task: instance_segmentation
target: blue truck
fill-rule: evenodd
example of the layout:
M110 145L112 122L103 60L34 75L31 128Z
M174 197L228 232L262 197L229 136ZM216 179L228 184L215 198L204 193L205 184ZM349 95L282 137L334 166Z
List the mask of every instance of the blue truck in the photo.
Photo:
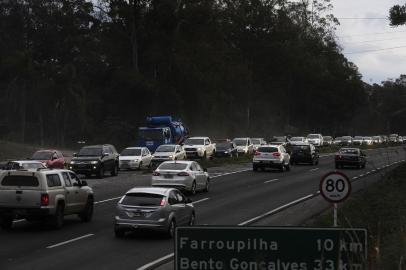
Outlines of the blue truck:
M147 147L151 152L155 151L158 146L165 144L182 144L184 140L188 137L188 129L184 125L181 120L177 119L177 121L170 116L156 116L152 117L146 117L146 127L139 127L138 132L138 138L137 145Z

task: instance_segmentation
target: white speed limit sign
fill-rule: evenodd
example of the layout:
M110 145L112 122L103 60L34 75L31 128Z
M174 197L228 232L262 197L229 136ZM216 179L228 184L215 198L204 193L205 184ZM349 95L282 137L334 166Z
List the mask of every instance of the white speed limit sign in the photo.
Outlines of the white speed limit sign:
M320 182L320 192L323 197L328 201L334 203L338 203L343 201L348 198L351 192L351 183L348 177L344 174L340 172L330 172L324 176Z

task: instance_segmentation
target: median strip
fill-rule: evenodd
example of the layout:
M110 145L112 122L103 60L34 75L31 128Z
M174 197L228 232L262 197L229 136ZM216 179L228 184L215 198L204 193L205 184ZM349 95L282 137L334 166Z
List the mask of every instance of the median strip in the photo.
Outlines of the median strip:
M51 249L57 247L71 243L79 240L93 236L95 235L93 234L87 234L83 236L82 236L66 241L56 244L52 245L47 247L47 249Z

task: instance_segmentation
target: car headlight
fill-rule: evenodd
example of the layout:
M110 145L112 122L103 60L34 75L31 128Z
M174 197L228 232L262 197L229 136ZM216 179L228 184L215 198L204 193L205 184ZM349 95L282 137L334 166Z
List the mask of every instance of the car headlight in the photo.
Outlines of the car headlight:
M228 151L224 151L225 154L228 154Z
M200 147L196 149L199 151L203 151L203 148Z
M94 164L92 165L98 164L98 161L91 161L90 164Z
M173 155L168 156L169 159L172 159L173 157Z
M71 161L70 164L72 164L72 165L77 163L75 162L77 161Z

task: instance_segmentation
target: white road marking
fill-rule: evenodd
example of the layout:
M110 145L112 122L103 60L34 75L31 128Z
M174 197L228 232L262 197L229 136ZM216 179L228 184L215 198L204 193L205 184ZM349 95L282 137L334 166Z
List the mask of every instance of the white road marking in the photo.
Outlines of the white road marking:
M319 170L319 168L316 168L309 170L309 172L313 172Z
M199 200L191 203L196 204L209 200L211 198L206 198Z
M352 178L354 180L360 178L356 176Z
M365 174L362 174L358 176L360 177L360 178L365 176Z
M273 182L280 180L278 179L273 179L271 180L265 181L264 184L270 183Z
M239 224L237 225L240 226L244 226L248 224L263 218L281 210L282 209L290 206L299 202L303 200L305 200L313 196L314 196L314 194L310 194L306 196L305 196L293 201L274 209L267 212L263 214L256 217L250 219Z
M47 247L47 249L51 249L57 247L70 243L86 238L93 236L95 235L93 234L89 234L82 236L66 241L56 244L52 245Z
M166 260L169 260L173 258L174 257L174 253L171 253L158 259L143 266L137 269L138 270L145 270L151 268L149 267L153 267L162 262Z
M243 169L245 170L241 170L233 172L225 173L218 175L217 175L210 177L211 179L220 177L233 174L244 172L252 170L250 169Z
M114 201L115 200L120 200L118 199L122 198L122 196L118 197L117 197L104 200L100 201L94 202L94 204L100 204L106 202Z
M16 223L20 223L25 221L25 219L17 219L19 220L15 220L12 222Z

